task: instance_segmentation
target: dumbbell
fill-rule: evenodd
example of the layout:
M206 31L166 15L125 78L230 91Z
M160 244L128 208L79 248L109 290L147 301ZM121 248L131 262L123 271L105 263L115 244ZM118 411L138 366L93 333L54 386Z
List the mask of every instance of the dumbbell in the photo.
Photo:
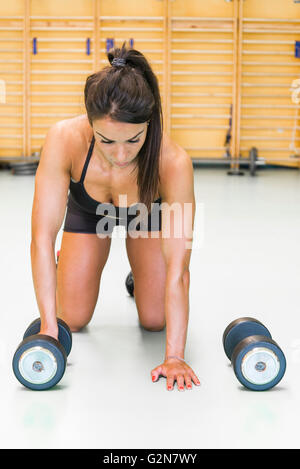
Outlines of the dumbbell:
M223 334L223 345L225 353L231 362L233 366L236 377L244 386L252 390L261 391L269 389L277 385L284 375L286 367L286 360L284 354L278 345L273 339L268 329L259 321L250 317L243 317L233 321L228 325Z
M133 297L134 295L134 283L132 271L130 271L126 278L125 284L127 291L129 294L129 295Z
M24 334L23 340L19 345L14 355L12 364L14 373L17 379L26 387L33 390L43 390L48 389L56 385L64 375L67 359L72 347L72 334L67 324L59 318L57 318L58 326L58 340L48 335L39 334L41 321L39 317L29 325Z

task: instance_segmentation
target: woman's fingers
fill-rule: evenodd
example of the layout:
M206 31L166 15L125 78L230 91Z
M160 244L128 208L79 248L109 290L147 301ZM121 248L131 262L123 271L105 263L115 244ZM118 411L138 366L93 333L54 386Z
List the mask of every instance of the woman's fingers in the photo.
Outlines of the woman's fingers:
M155 368L151 371L152 381L157 381L160 375L166 376L167 383L166 381L167 390L173 390L175 381L177 381L177 387L179 391L183 391L185 386L189 390L193 388L192 383L198 386L200 382L198 378L191 368L187 364L183 363L174 363L163 364Z

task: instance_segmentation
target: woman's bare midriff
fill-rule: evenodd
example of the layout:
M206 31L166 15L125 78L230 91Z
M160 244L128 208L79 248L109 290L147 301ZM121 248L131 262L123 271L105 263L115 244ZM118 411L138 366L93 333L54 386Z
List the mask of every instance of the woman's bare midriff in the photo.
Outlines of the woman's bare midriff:
M89 196L98 201L104 203L111 203L117 206L129 206L139 202L137 180L137 174L138 168L134 169L134 164L127 167L121 170L116 170L112 168L108 169L103 160L95 144L84 181L84 187ZM88 121L86 114L63 121L73 138L71 140L70 154L71 166L70 176L75 182L79 181L93 136L93 131ZM121 195L127 196L123 203L118 197ZM158 186L158 191L156 195L155 200L160 197L160 189Z

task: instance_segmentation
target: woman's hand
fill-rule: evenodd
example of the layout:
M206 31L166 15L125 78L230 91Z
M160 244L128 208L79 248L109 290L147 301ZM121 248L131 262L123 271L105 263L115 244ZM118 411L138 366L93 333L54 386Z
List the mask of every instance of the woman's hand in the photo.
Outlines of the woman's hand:
M177 384L178 390L183 391L185 382L187 389L192 389L192 380L196 386L201 384L199 380L191 368L183 361L179 360L175 358L170 358L166 360L165 359L164 363L155 368L151 371L152 381L156 382L160 375L167 377L167 390L172 390L173 388L175 379L177 380Z
M54 328L41 328L39 334L46 335L50 336L57 340L58 340L58 327Z

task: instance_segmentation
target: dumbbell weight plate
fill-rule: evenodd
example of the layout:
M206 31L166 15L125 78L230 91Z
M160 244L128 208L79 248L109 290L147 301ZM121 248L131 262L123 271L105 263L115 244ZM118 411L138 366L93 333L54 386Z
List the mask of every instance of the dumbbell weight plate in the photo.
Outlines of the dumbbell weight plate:
M253 318L249 317L242 317L231 322L227 327L224 332L223 337L223 344L224 350L230 361L232 358L232 354L234 349L239 342L247 337L254 335L263 335L271 339L271 335L268 329L259 321Z
M23 176L28 175L32 175L36 174L36 170L29 169L27 170L21 170L23 171L16 170L12 170L12 174L16 176L21 175Z
M131 271L130 271L126 278L125 284L128 292L132 298L134 295L134 284L133 275Z
M277 385L284 375L286 367L286 360L282 351L276 342L270 338L259 335L255 335L246 338L238 343L233 352L231 361L237 378L244 386L252 390L256 390L261 391L269 389Z
M64 374L66 365L67 357L64 348L58 341L51 337L46 335L39 334L25 338L19 345L13 357L13 370L16 377L23 385L32 390L43 390L48 389L54 386L60 381Z
M72 334L69 327L61 318L57 318L58 326L58 339L60 343L64 348L66 355L68 356L71 350L72 346ZM40 331L40 327L41 321L39 317L29 325L24 334L23 339L30 336L38 334Z
M249 153L249 161L250 159L249 167L251 176L255 176L255 174L257 167L256 163L257 159L257 149L256 147L252 147Z

